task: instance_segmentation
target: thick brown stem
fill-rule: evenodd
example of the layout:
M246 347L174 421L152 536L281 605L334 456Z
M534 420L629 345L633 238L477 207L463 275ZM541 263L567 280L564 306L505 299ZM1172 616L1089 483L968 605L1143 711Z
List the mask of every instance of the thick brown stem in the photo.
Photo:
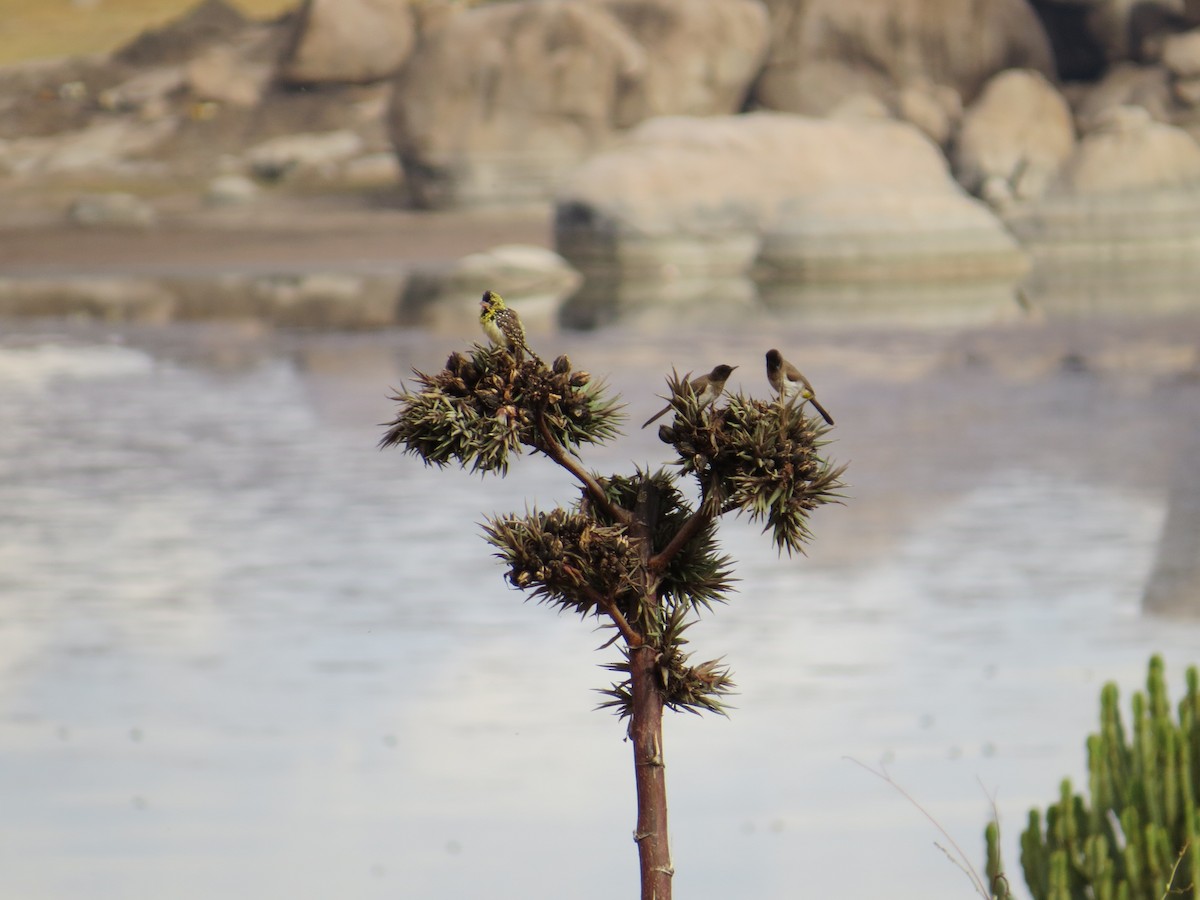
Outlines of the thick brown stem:
M662 730L664 699L658 669L660 651L653 642L629 649L631 700L629 735L633 746L638 810L637 825L634 836L638 846L643 900L671 900L673 868L670 855ZM639 491L630 532L640 548L646 579L644 621L657 622L660 616L655 576L651 573L649 565L652 547L652 534L661 514L661 495L652 483L644 482ZM647 638L655 632L650 627Z
M611 520L627 526L632 520L632 513L628 510L611 503L598 482L580 465L575 461L550 433L543 416L539 414L537 420L542 445L537 447L555 462L573 475L583 486L592 500Z
M634 838L638 846L641 876L641 900L671 900L673 871L669 846L667 804L662 738L663 698L658 682L656 650L648 645L630 650L630 665L632 704L629 734L633 746L638 813Z
M639 646L644 642L644 637L632 628L625 617L610 598L603 595L586 583L582 583L579 590L594 604L610 617L620 634L631 648ZM577 578L581 578L580 573L571 567L563 565L564 572Z
M649 559L647 565L650 572L655 575L659 575L666 569L670 562L696 535L712 518L702 507L690 516L663 550Z

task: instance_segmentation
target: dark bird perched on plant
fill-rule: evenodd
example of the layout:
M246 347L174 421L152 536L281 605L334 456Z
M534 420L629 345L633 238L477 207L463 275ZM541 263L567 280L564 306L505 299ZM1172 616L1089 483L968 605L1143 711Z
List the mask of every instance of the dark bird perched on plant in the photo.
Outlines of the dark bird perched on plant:
M771 387L785 400L789 401L796 397L801 398L801 407L805 401L811 403L828 425L834 425L834 420L817 400L810 382L797 368L782 358L779 350L771 349L766 354L766 372Z
M541 360L528 346L524 328L517 313L508 307L500 296L493 291L487 290L482 294L481 302L480 323L485 334L495 345L509 350L519 362L525 353L540 364Z
M710 405L716 401L723 392L731 372L738 367L722 364L715 367L710 373L698 377L689 382L689 387L696 396L701 407ZM668 412L673 406L669 404L643 424L642 428L646 427Z

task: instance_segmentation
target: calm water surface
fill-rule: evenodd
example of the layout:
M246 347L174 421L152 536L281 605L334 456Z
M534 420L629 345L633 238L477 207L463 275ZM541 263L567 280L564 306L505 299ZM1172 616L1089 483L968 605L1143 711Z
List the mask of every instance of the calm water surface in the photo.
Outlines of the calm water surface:
M111 330L9 322L0 335L0 897L33 900L157 898L573 898L603 900L636 895L631 752L614 717L591 711L613 655L590 625L528 604L505 584L478 527L485 514L554 504L575 494L565 475L542 459L521 459L508 479L480 480L376 449L389 386L474 337L413 332L357 336L271 334L233 326ZM915 334L780 322L698 334L635 335L631 330L537 337L538 349L560 347L623 394L637 423L660 404L663 370L740 363L733 385L763 394L762 351L772 345L801 360L839 424L829 453L850 463L848 503L818 512L809 556L779 560L753 526L727 521L721 540L738 562L739 594L692 632L698 659L725 655L740 683L731 720L671 717L666 735L679 898L966 898L971 885L933 844L947 842L898 793L846 759L887 768L979 865L992 794L1002 818L1013 882L1020 882L1015 842L1029 806L1053 799L1062 775L1080 776L1102 682L1138 685L1150 652L1164 652L1176 695L1186 666L1200 661L1200 625L1140 613L1180 448L1200 420L1200 389L1176 365L1189 340L1175 327L1011 324ZM584 456L600 472L666 462L663 444L635 427L626 440Z

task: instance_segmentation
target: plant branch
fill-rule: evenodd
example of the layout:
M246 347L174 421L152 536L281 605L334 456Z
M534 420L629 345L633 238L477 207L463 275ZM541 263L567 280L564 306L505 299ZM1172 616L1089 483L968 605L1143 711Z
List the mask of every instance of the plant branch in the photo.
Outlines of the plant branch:
M629 525L632 521L633 517L631 512L612 503L597 480L572 458L562 446L550 433L542 412L538 411L536 415L539 433L544 445L540 449L555 462L576 477L584 487L595 504L611 519L624 525Z
M580 590L583 595L607 614L612 620L629 647L634 648L642 646L644 642L643 636L633 629L612 600L582 580L583 575L572 567L564 565L563 570L568 574L581 580Z
M711 520L712 515L704 511L703 506L689 517L675 534L664 549L651 557L648 561L648 569L655 575L660 574L665 570L669 563Z

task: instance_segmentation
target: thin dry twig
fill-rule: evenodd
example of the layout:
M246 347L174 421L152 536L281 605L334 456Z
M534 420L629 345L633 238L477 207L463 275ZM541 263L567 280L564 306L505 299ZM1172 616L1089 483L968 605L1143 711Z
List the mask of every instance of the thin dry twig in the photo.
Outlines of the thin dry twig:
M953 855L937 842L934 844L969 877L975 890L983 900L991 900L992 896L987 890L985 882L960 846L935 817L898 783L890 775L881 763L880 772L851 757L845 757L846 759L887 783L928 819L929 821L946 840L953 849Z

